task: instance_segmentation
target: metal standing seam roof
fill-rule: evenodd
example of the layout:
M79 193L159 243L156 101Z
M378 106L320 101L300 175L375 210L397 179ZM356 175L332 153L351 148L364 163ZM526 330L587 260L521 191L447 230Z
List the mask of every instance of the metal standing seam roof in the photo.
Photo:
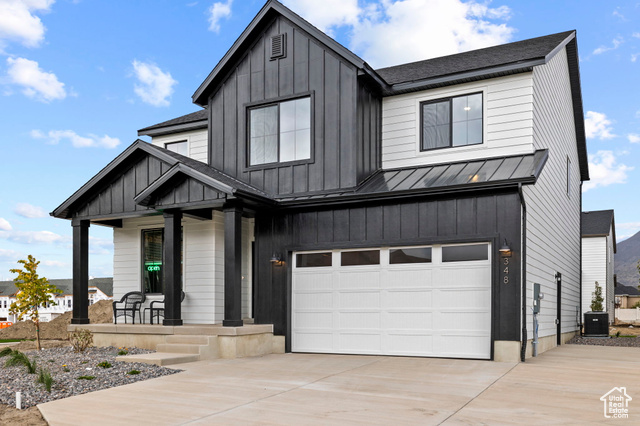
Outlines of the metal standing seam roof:
M350 191L333 192L328 194L310 195L278 198L282 203L329 199L335 197L412 193L424 193L499 186L520 183L534 183L541 171L548 157L548 150L539 150L534 153L504 157L480 159L451 163L378 171L358 187Z

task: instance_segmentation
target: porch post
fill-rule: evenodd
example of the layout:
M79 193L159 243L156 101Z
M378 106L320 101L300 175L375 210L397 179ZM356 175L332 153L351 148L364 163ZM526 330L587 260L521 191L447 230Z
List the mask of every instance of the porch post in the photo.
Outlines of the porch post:
M182 289L181 280L181 235L182 231L181 226L182 212L177 211L163 212L164 222L164 232L163 251L164 255L163 264L163 275L165 300L164 307L165 310L164 315L163 325L170 326L179 326L183 324L181 316L181 293Z
M223 326L227 326L234 327L243 326L243 322L241 316L241 259L242 255L241 248L241 229L242 207L236 204L226 204L223 209L224 214L224 315Z
M73 308L71 324L89 324L88 307L89 247L89 232L90 220L72 219L73 236Z

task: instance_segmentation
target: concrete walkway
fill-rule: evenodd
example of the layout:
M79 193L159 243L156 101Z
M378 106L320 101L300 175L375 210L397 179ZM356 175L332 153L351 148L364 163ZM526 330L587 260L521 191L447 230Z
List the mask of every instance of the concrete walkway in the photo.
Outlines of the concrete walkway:
M51 425L97 425L266 424L502 424L594 424L613 421L603 417L603 403L598 399L614 387L626 386L628 395L635 399L629 403L630 418L615 422L633 424L640 420L640 349L566 345L521 364L444 359L304 354L269 355L257 358L204 361L179 365L185 372L173 375L39 405L42 414Z

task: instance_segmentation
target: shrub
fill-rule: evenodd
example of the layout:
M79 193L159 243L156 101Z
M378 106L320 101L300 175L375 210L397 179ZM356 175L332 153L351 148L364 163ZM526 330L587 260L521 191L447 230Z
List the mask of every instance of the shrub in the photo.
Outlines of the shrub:
M90 330L84 329L78 329L71 333L70 334L70 339L74 352L83 352L89 347L93 345L93 336Z
M621 333L622 332L618 331L616 333L616 337L620 337Z
M11 352L8 359L5 364L5 367L24 365L26 367L28 374L35 374L37 367L35 360L31 361L26 355L21 352L16 350Z
M128 351L126 350L119 350L119 353L118 351L117 355L122 356L127 355L128 353Z
M595 290L592 294L592 301L590 307L592 312L600 312L604 311L603 306L604 299L602 295L602 288L596 280L595 285Z
M78 380L91 380L95 379L95 376L88 376L85 375L77 377Z
M0 351L0 357L3 357L8 356L12 354L13 350L11 347L6 347Z
M111 363L107 361L104 361L97 364L98 367L101 367L105 369L107 368L111 368L112 366L112 364Z
M126 373L129 375L137 375L141 373L139 372L141 371L133 369L135 370L132 370Z
M49 370L47 369L43 369L41 368L38 375L37 382L43 384L47 392L51 392L51 388L53 384L55 381L52 376Z

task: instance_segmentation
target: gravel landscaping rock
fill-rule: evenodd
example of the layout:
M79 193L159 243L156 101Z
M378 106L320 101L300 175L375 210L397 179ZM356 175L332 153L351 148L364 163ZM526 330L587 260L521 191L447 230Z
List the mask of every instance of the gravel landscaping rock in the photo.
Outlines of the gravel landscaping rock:
M115 362L116 355L120 349L115 347L89 348L83 353L74 353L71 347L63 347L24 352L31 361L35 360L39 368L48 369L55 380L51 392L47 392L42 384L36 382L38 374L28 374L24 366L6 367L0 368L0 403L15 407L15 395L19 390L22 394L22 403L24 408L31 407L38 404L72 396L123 385L176 373L180 370L140 363ZM154 352L146 350L134 348L128 348L128 355ZM105 361L111 364L112 368L102 368L97 365ZM95 376L92 380L77 379L81 376ZM0 365L4 366L7 358L0 358ZM133 370L139 370L139 374L127 374Z
M622 337L600 338L591 338L579 336L576 336L566 343L568 344L587 345L607 346L628 347L640 347L640 338L634 337Z

